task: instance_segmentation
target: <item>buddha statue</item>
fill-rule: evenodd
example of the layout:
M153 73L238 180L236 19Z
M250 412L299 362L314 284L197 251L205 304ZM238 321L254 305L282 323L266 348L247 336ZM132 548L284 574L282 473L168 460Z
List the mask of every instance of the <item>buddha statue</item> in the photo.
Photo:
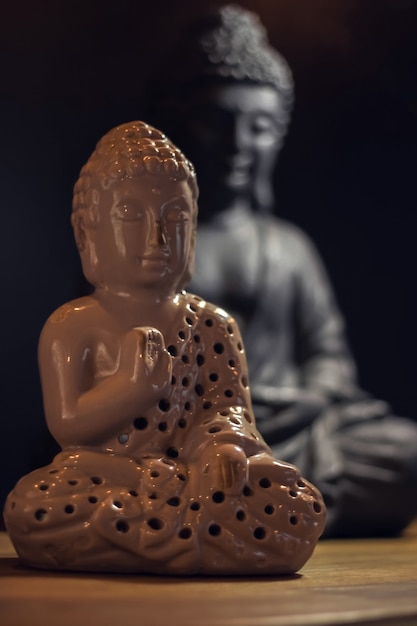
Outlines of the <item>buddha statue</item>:
M153 115L174 139L180 136L184 150L198 168L200 193L195 268L190 288L231 311L239 324L245 345L255 415L259 429L276 456L296 465L322 492L329 512L325 536L389 535L398 533L417 515L417 425L410 420L393 416L386 402L374 398L358 386L355 364L346 341L344 323L325 269L313 242L298 227L278 217L279 211L274 202L274 169L288 128L294 92L291 71L282 56L269 45L265 30L256 15L238 6L226 4L193 25L169 69L169 77L153 95Z
M63 305L48 318L39 340L39 361L45 412L49 430L62 448L50 464L22 478L8 497L4 514L7 530L22 562L33 567L62 570L190 575L287 574L297 571L309 559L325 525L325 506L318 490L302 478L297 468L276 459L257 430L252 408L244 347L237 324L226 311L184 290L191 277L194 254L198 191L194 167L161 132L143 122L131 122L111 130L99 142L75 184L72 223L85 277L94 288L93 293Z

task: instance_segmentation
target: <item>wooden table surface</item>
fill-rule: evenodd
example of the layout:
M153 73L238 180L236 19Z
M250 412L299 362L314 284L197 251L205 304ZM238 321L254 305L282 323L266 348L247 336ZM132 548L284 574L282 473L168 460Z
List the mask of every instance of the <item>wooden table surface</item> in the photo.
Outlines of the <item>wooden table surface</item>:
M312 558L298 575L292 577L228 578L188 578L71 574L30 570L21 566L5 533L0 533L0 626L7 626L207 626L297 626L355 624L389 626L417 625L417 525L413 524L400 539L330 540L320 542Z

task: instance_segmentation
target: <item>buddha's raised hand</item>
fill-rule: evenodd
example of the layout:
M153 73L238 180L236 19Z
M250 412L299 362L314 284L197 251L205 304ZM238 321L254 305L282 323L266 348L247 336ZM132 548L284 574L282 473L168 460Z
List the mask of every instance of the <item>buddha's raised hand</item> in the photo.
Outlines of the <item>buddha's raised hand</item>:
M130 382L137 386L138 398L143 398L143 394L159 395L168 388L171 382L172 366L171 357L165 348L164 340L160 331L154 328L147 327L135 327L126 333L121 341L120 362L120 370L126 372Z

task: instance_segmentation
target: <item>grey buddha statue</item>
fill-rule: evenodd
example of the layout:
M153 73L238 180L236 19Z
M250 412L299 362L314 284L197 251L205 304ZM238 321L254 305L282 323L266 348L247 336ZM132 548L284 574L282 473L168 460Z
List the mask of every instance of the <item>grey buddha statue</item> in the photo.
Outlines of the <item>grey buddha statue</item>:
M200 189L200 212L194 276L189 289L219 304L236 316L246 347L252 395L258 428L277 457L294 464L322 491L328 510L327 536L389 535L398 533L417 515L417 425L411 420L393 416L387 403L372 397L358 386L355 364L346 341L344 325L327 273L312 242L299 228L277 217L273 189L274 167L289 124L294 89L291 72L285 60L268 44L266 32L256 15L237 6L228 4L201 20L184 39L168 80L154 97L154 118L174 141L180 141L187 156L195 163Z

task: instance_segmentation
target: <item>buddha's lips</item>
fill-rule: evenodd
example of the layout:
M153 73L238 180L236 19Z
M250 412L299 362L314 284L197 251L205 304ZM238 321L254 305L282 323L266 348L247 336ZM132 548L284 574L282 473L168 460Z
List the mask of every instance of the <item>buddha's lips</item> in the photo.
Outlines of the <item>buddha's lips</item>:
M136 259L137 264L165 264L167 263L169 258L167 254L154 254L156 255L137 256Z

